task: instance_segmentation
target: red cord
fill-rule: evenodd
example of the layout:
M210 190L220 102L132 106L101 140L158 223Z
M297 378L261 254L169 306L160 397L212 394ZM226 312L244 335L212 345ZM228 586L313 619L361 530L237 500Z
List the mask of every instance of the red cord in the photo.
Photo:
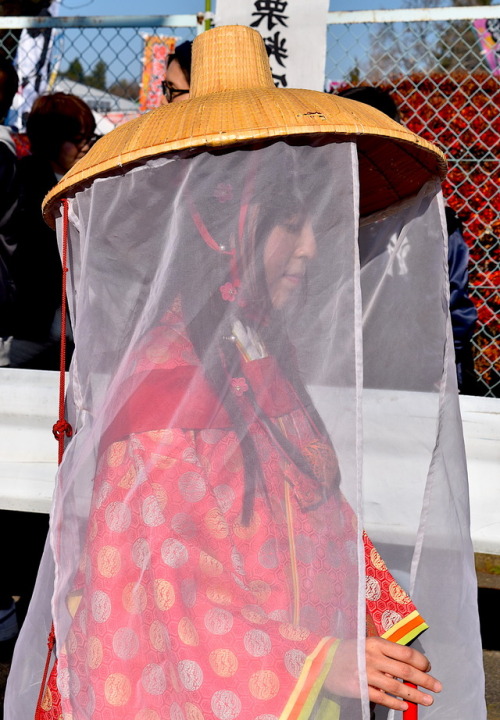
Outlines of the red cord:
M67 421L64 416L65 406L65 382L66 360L66 317L67 309L66 288L67 260L68 238L69 214L69 207L67 198L62 200L63 210L62 262L62 286L61 309L60 363L59 386L59 418L53 427L53 433L58 443L58 464L61 463L64 451L64 441L65 437L71 437L73 433L72 427Z
M66 285L68 237L69 215L68 199L62 199L63 211L62 261L62 283L61 316L60 359L59 384L59 418L53 427L53 433L58 443L58 465L60 465L63 457L65 436L69 438L73 433L73 429L65 417L65 382L66 360L66 314L67 310ZM48 650L38 698L35 711L35 720L42 719L42 703L45 691L50 663L55 644L55 635L54 626L52 623L47 642Z

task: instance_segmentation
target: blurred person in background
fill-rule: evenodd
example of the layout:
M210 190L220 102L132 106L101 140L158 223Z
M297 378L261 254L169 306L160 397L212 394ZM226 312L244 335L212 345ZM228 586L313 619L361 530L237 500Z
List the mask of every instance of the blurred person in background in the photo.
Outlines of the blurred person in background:
M17 166L16 149L10 128L4 124L8 112L18 88L18 75L12 63L4 58L0 58L0 367L8 364L8 352L11 342L10 338L12 331L12 316L14 297L14 287L11 270L12 255L15 248L15 242L13 230L18 197L17 178Z
M0 367L8 363L8 352L11 342L12 309L14 300L14 286L10 269L12 254L15 248L13 228L17 203L17 165L16 152L10 128L3 124L18 86L18 77L12 62L0 57L0 265ZM2 584L0 588L0 660L4 659L6 654L11 652L18 628L14 601L5 578L10 568L8 555L4 553L2 565Z
M27 120L27 132L32 154L19 161L20 194L18 228L18 245L13 257L17 296L14 323L14 337L10 353L10 367L16 367L55 370L59 368L61 318L60 314L62 270L55 232L43 222L41 207L43 198L57 182L89 149L95 141L95 119L88 105L75 95L60 92L38 97ZM72 349L71 332L68 325L68 345L67 362L69 363Z
M445 206L448 239L448 269L450 285L450 310L454 345L458 387L460 394L478 395L478 385L475 373L471 340L477 320L477 311L469 295L468 269L469 251L462 233L462 224L459 217L451 207ZM359 86L339 91L339 96L367 104L382 112L394 120L401 123L399 111L395 102L389 92L377 86Z

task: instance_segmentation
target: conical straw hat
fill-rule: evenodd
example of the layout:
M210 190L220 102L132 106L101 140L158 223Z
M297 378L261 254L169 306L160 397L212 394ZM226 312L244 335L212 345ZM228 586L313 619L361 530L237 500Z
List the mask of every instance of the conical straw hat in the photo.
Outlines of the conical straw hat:
M72 196L79 188L88 185L94 178L119 171L129 164L174 151L220 147L294 135L326 135L331 142L353 140L357 143L360 166L361 215L371 214L417 192L429 178L445 175L446 161L440 150L370 106L317 91L275 88L264 43L259 33L246 26L224 26L204 33L193 42L192 80L189 100L160 107L119 127L101 139L62 179L45 198L44 211L47 221L53 223L52 215L62 197Z

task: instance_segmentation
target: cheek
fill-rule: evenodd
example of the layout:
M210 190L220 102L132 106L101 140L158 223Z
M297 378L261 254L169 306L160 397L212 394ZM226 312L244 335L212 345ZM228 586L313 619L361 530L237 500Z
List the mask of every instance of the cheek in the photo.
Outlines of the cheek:
M281 277L285 269L291 253L289 239L285 234L274 231L269 238L264 249L263 259L266 279L269 287Z
M75 162L78 156L78 149L74 144L69 142L65 142L61 147L58 158L58 164L67 170L69 170Z

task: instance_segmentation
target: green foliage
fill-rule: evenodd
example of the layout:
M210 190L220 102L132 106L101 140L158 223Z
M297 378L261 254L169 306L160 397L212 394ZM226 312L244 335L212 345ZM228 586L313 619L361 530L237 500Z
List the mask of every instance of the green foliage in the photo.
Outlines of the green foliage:
M102 90L106 90L106 76L107 64L102 60L98 60L88 76L86 78L86 83L90 86Z
M80 83L85 83L85 76L82 64L78 58L71 61L66 72L62 74L69 79L73 80Z

